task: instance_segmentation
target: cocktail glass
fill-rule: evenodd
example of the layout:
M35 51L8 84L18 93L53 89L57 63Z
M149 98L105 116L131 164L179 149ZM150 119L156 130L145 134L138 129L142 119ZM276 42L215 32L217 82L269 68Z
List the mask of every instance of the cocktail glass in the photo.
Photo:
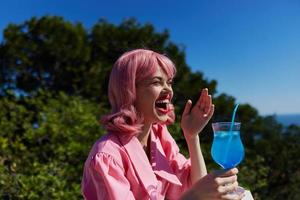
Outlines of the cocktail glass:
M240 131L241 123L237 122L234 122L231 126L231 122L218 122L212 124L214 134L213 145L212 143L211 153L212 157L216 163L218 163L221 167L225 169L229 169L234 167L236 166L243 160L244 156L244 148L241 139L240 135Z

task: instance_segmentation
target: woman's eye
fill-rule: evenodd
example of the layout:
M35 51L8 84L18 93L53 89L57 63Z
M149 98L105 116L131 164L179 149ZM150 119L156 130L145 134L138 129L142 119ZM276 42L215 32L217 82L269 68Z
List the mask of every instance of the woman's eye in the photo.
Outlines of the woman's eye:
M151 83L154 85L160 85L160 82L159 81L155 81Z

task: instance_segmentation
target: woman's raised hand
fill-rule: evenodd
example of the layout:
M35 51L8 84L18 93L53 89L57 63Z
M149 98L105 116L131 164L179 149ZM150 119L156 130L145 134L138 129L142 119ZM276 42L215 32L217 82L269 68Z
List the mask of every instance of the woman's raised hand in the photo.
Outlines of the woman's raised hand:
M211 118L214 112L214 106L212 103L212 99L211 95L208 94L208 89L206 88L202 90L201 94L195 105L192 108L192 102L190 99L186 104L186 105L182 115L181 123L181 127L183 130L186 139L188 139L197 136L203 129Z

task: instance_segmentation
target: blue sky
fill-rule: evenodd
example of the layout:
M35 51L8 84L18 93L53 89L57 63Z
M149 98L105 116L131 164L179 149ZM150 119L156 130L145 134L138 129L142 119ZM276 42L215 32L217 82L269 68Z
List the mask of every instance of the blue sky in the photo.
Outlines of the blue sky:
M169 30L172 41L179 45L185 46L187 62L193 71L202 71L207 79L216 79L218 83L218 92L224 92L235 97L238 103L249 103L259 110L260 114L281 114L300 113L300 0L201 0L187 0L183 1L167 0L109 0L105 1L97 0L2 0L0 4L0 28L1 32L9 23L20 23L34 16L53 15L59 15L72 22L82 22L87 29L93 26L100 18L104 18L113 23L118 24L125 18L134 17L142 24L148 22L153 24L159 32L165 29ZM1 33L0 40L4 37Z

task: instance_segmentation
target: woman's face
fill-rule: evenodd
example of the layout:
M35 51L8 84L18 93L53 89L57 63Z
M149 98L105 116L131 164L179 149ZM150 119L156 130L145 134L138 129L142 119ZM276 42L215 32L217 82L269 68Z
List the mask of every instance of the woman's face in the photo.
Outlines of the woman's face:
M144 124L160 123L164 123L167 121L168 117L167 113L171 110L171 100L173 96L172 83L172 79L169 79L159 66L156 72L152 76L136 85L136 107L138 112L141 113L144 119Z

